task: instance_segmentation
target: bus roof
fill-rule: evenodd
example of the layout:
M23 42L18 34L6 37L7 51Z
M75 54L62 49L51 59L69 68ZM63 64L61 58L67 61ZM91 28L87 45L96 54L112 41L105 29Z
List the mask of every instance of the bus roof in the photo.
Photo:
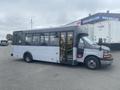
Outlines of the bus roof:
M63 26L65 27L60 27L50 28L36 29L27 30L15 31L14 32L14 33L21 32L29 33L38 32L50 32L55 31L53 32L64 31L74 31L78 30L78 26Z

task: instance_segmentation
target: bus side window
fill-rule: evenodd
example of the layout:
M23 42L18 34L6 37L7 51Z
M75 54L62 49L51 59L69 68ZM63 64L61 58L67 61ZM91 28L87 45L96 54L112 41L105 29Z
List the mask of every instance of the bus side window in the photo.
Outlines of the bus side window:
M48 46L49 44L49 33L41 33L40 38L40 45L43 46Z
M45 38L44 33L41 33L40 38L40 45L43 46L44 46Z
M51 46L55 46L59 45L59 33L55 32L56 33L50 33L50 44Z
M22 45L23 43L23 36L21 34L17 33L18 34L14 34L13 37L14 38L13 41L13 45Z
M40 38L39 35L35 34L33 36L33 40L32 41L33 45L39 45Z
M32 43L32 34L26 34L25 39L25 44L27 45L31 45Z
M13 37L13 45L19 45L19 38L17 34L14 34Z
M45 41L44 43L47 47L49 44L49 33L45 33Z

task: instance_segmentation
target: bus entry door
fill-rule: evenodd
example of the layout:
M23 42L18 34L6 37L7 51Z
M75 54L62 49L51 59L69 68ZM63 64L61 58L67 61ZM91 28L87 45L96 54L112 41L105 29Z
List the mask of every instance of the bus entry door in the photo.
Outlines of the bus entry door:
M63 63L67 64L67 63L71 64L69 63L72 62L73 58L73 32L61 32L60 35L60 62Z

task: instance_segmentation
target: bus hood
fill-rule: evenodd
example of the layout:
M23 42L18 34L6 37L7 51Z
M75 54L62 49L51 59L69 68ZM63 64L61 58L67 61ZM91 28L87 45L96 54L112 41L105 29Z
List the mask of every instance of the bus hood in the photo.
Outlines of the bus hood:
M106 46L102 46L104 45L100 46L98 47L100 47L104 50L110 51L110 48Z
M98 49L110 51L110 48L106 46L101 45L103 46L97 45L93 45L94 49Z

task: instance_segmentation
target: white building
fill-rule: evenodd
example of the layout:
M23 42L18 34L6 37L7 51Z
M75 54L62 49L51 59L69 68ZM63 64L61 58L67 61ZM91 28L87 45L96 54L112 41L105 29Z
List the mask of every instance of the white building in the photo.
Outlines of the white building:
M109 13L97 13L93 15L89 15L89 16L82 19L69 24L67 25L73 25L77 24L75 25L80 25L84 28L88 30L89 35L90 39L91 39L95 42L98 42L100 38L101 39L102 39L103 42L108 43L120 43L120 14L116 13L111 13L107 12Z

